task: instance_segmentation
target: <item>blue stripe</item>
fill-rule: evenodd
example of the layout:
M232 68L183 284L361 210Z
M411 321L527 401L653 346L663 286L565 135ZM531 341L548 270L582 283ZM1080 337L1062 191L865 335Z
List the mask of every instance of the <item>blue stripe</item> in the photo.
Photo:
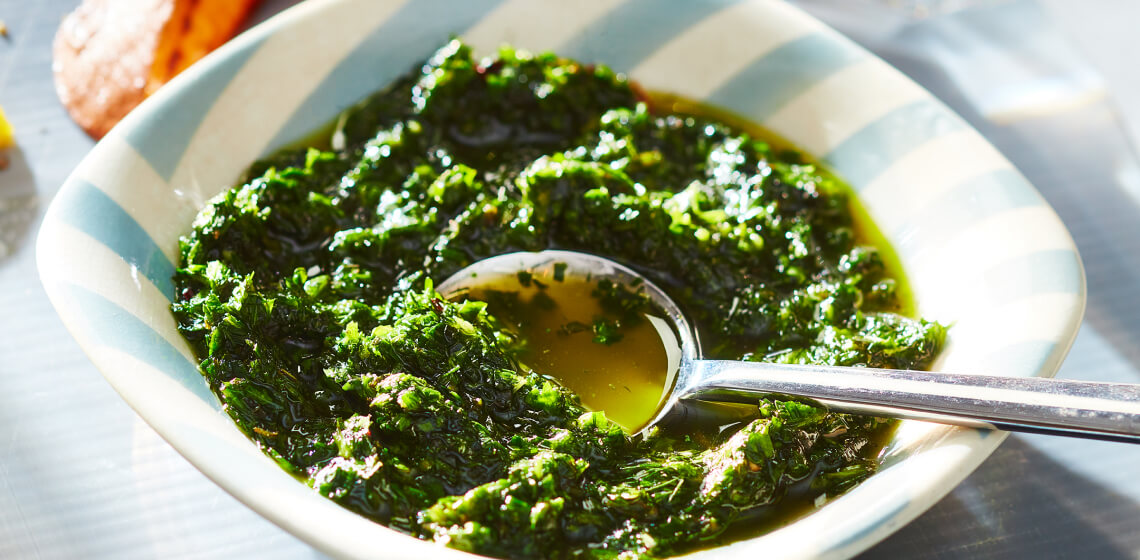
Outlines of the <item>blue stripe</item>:
M860 129L825 156L824 161L840 176L857 191L862 189L892 164L917 147L932 139L965 128L963 122L939 103L929 98L896 108L884 116Z
M618 72L628 72L650 56L663 45L699 21L740 0L629 0L585 28L581 33L554 50L557 54L589 63L601 62Z
M158 98L158 106L150 107L126 127L125 139L151 166L164 180L169 181L202 121L224 90L262 44L266 37L260 37L228 52L227 57L214 60L193 83L174 90L171 95Z
M895 230L892 239L906 239L906 244L900 244L900 249L905 253L912 253L914 248L925 250L938 246L972 225L1003 212L1016 209L1042 205L1044 201L1028 181L1011 167L985 173L962 182L944 193L928 204L913 218Z
M990 301L994 303L1013 301L1034 295L1051 293L1076 295L1080 293L1082 281L1080 262L1075 252L1068 249L1056 249L1036 252L1010 259L992 267L984 272L984 276Z
M1015 377L1026 377L1039 375L1057 348L1056 342L1041 340L1030 340L1012 344L985 357L983 361L988 372Z
M136 268L168 299L172 300L174 292L172 279L175 269L171 262L160 248L131 215L105 193L86 181L74 178L61 190L66 194L56 199L60 220L87 234L113 251L129 264Z
M76 285L68 285L71 297L83 311L79 315L87 322L88 332L99 344L119 350L157 369L193 393L213 408L220 410L220 404L209 388L199 369L154 329L124 309L101 295Z
M708 99L711 104L727 108L740 115L758 122L763 121L787 103L824 78L866 57L865 53L853 45L822 33L815 33L791 41L778 47L756 60L713 92Z
M366 96L380 89L411 70L430 55L452 35L460 34L503 0L466 0L459 2L444 0L410 0L387 20L383 22L340 62L294 112L268 145L263 155L268 155L288 144L311 133Z

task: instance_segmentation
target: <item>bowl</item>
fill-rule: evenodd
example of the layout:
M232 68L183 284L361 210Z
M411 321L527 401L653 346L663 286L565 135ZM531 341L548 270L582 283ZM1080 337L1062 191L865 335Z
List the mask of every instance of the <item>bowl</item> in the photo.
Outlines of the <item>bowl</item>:
M132 408L196 467L252 509L321 550L338 557L441 558L471 557L388 529L327 501L281 470L236 428L208 387L169 310L179 238L209 198L232 185L250 162L308 134L356 101L412 68L454 34L486 54L504 43L610 65L652 90L673 93L714 104L762 125L819 158L847 180L901 259L922 316L953 325L936 369L989 372L1013 376L1053 376L1073 341L1084 309L1085 285L1081 261L1064 226L1035 190L992 146L935 98L888 65L795 8L775 1L641 0L574 2L519 0L332 0L305 2L235 39L172 81L110 132L79 165L51 204L38 237L37 254L41 279L56 310L92 361ZM1004 434L905 421L882 454L882 470L861 485L792 524L763 536L692 554L694 558L848 558L867 548L926 510L971 472L1003 439Z

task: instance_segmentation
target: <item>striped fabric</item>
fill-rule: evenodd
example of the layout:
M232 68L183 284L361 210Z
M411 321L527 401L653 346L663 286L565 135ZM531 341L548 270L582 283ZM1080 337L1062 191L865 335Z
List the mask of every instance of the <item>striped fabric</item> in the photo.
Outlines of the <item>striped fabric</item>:
M249 506L318 547L337 556L406 558L462 556L387 530L319 498L264 457L219 410L168 310L178 239L206 200L230 185L249 162L307 134L359 99L412 68L450 36L459 35L486 54L505 43L611 65L650 88L708 101L760 124L819 157L850 183L900 256L924 316L953 325L941 368L1025 376L1053 376L1074 338L1084 308L1084 277L1079 256L1059 219L1021 175L960 118L902 75L849 41L782 2L717 0L594 0L579 2L520 0L331 0L307 2L229 43L150 98L100 142L69 179L49 208L37 245L41 277L60 316L110 382L139 413L193 463ZM745 557L844 558L861 551L928 508L980 463L1003 438L976 431L905 422L885 453L883 472L805 519L765 536L697 554L709 558Z

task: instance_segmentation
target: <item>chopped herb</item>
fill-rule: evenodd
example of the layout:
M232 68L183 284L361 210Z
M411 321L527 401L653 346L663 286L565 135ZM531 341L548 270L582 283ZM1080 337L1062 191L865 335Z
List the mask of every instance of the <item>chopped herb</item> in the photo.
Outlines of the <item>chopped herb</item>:
M590 252L629 264L672 295L698 328L707 354L719 358L920 369L928 367L943 343L943 326L895 314L899 291L875 249L856 239L845 187L799 154L785 154L746 133L705 117L656 112L621 76L604 67L505 48L496 57L477 63L467 46L453 40L416 70L350 110L338 121L336 151L289 150L252 165L247 181L209 201L180 245L173 313L228 415L274 460L322 495L380 524L454 548L502 558L654 558L716 545L790 498L807 504L842 493L875 471L878 446L891 422L833 412L795 401L760 399L748 420L727 429L631 437L602 412L588 411L568 389L518 363L525 344L489 312L486 301L443 301L432 287L475 260L509 252L557 248ZM563 327L610 345L645 303L642 292L598 285L596 292L618 319Z
M559 334L566 336L583 332L592 332L592 327L584 323L576 321L572 321L562 325L559 330Z
M605 345L612 345L622 340L623 336L620 330L621 325L619 322L603 318L596 318L592 326L593 338L593 342Z

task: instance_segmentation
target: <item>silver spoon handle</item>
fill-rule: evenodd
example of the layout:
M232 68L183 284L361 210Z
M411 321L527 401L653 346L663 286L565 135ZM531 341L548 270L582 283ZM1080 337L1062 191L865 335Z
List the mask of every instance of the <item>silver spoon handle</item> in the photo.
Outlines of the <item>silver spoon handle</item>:
M807 365L792 365L710 360L694 361L694 383L680 389L679 398L714 401L748 401L764 394L783 394L809 397L835 410L876 416L924 420L972 427L1052 434L1140 443L1140 385L1033 378Z

